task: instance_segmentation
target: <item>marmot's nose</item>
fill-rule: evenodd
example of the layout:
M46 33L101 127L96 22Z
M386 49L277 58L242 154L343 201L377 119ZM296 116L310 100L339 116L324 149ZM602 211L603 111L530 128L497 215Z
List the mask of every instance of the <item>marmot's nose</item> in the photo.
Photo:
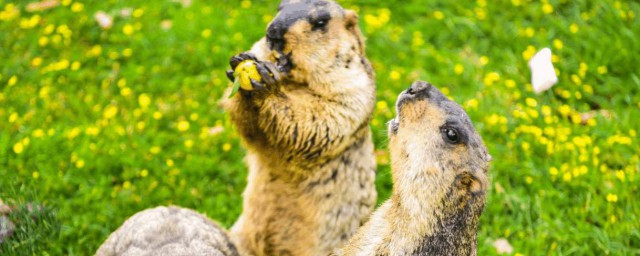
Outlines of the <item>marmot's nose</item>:
M286 29L280 25L278 21L276 20L267 28L267 32L266 37L268 42L271 49L274 50L282 51L284 47L284 34L286 31Z
M433 86L429 83L424 81L417 81L413 83L407 91L408 94L415 94L424 92L428 92L432 87Z

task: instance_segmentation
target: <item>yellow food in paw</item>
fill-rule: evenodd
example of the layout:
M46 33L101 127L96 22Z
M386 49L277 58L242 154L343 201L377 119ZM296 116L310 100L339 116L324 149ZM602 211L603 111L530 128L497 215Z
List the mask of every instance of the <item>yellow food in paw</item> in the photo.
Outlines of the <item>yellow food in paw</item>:
M259 73L253 60L245 60L238 65L234 71L234 75L239 82L240 88L249 91L253 89L253 87L251 83L251 79L257 82L261 82L261 77Z

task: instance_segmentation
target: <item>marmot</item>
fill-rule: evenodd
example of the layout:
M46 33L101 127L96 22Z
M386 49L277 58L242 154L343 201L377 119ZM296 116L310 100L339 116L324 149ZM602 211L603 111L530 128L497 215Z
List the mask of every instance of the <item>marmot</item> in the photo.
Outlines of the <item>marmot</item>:
M268 26L266 37L258 41L249 52L239 54L231 59L230 80L237 65L247 59L254 60L262 76L261 82L253 81L253 90L240 90L225 105L248 150L246 158L249 167L248 184L244 192L243 212L231 230L232 238L243 254L258 255L326 255L343 245L368 218L376 203L375 179L376 163L369 124L375 102L374 72L365 55L364 39L358 27L358 17L354 11L344 9L335 2L326 0L285 0L280 4L278 14Z
M232 71L242 60L253 59L262 75L261 82L253 81L253 91L241 90L224 104L248 149L246 160L249 168L248 184L244 193L243 212L231 231L232 243L228 243L226 232L193 211L173 207L167 208L161 207L137 213L111 235L98 251L97 255L112 255L126 252L157 254L178 252L162 249L173 242L210 245L218 250L213 255L237 255L236 249L243 255L325 255L344 244L368 218L376 203L375 179L376 163L369 125L375 101L374 73L365 55L364 41L358 26L358 18L355 12L344 9L332 0L285 0L280 4L278 14L268 27L266 37L257 42L249 52L231 58ZM199 254L198 248L182 247L182 254ZM190 214L198 223L185 219ZM209 237L193 234L211 233Z
M191 210L170 206L172 207L159 207L142 211L131 217L102 244L96 254L101 256L122 255L174 256L181 255L220 256L239 256L238 251L232 243L224 230L202 215Z
M333 255L477 255L477 225L485 204L486 190L490 184L487 175L488 163L491 158L465 111L457 104L446 97L433 86L425 82L418 81L407 90L399 95L396 106L398 116L389 122L390 149L392 162L393 192L391 198L375 211L371 218L341 250L337 250Z

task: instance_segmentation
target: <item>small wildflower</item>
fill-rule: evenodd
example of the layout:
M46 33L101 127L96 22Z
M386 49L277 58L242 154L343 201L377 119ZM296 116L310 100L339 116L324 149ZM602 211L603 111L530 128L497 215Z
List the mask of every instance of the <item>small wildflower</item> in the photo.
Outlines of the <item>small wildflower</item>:
M549 170L550 175L555 176L559 175L558 174L558 169L555 167L551 167Z
M607 202L617 202L618 200L618 196L616 194L612 194L610 193L608 194L607 194L606 198Z
M210 37L212 33L211 29L206 29L201 32L201 36L204 38L208 38Z
M182 121L179 121L177 126L178 130L182 132L186 131L190 128L190 124L189 122L185 120L180 120Z
M80 169L84 167L85 165L85 161L81 159L79 160L75 163L75 166Z
M118 108L117 107L113 105L110 105L105 108L103 115L105 119L110 119L114 117L115 117L118 112Z
M148 94L142 93L144 94L140 94L138 98L138 102L140 106L142 109L146 109L150 104L151 103L151 99Z
M562 41L558 39L554 39L553 42L554 47L559 50L562 50L563 48L563 43Z
M454 70L455 74L459 75L463 73L464 71L464 66L461 64L457 64L454 66Z
M132 35L134 33L134 29L132 25L128 24L127 24L123 26L122 32L126 35Z
M444 14L440 11L435 11L433 14L434 18L438 20L442 20L444 18Z
M575 34L576 33L579 31L579 28L577 24L576 23L572 23L569 28L571 33Z
M12 75L8 81L7 85L10 86L11 86L15 85L18 81L18 80L17 76L13 75L13 77Z
M81 12L84 8L84 4L83 4L79 2L74 2L71 6L71 11L74 12Z
M166 161L166 165L169 167L173 167L175 163L174 162L172 159L167 159Z
M32 178L35 179L39 179L40 175L40 173L36 171L32 172Z
M14 153L19 154L21 154L23 152L24 148L24 146L22 142L21 141L14 144L13 149Z
M140 173L140 176L143 177L147 177L149 173L147 169L143 169Z
M226 152L230 151L232 146L230 146L232 145L228 143L224 143L222 147L223 151Z
M549 14L553 13L554 10L552 5L548 3L544 3L542 7L542 9L545 14Z
M245 9L247 9L251 7L252 3L251 1L247 0L243 0L241 3L241 7Z

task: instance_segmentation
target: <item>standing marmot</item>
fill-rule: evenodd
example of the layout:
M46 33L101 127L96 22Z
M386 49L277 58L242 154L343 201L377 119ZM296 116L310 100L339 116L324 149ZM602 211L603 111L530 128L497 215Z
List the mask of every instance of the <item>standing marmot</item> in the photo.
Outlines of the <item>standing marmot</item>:
M262 75L261 83L255 82L253 90L242 90L227 102L226 108L244 140L248 150L246 160L249 166L248 185L244 193L243 213L231 230L232 237L241 252L256 255L326 255L346 242L367 219L376 203L375 180L376 166L369 124L375 101L374 73L365 55L364 41L358 27L357 15L332 1L322 0L291 0L281 2L277 15L268 27L266 37L256 43L249 52L233 57L231 61L232 71L242 60L253 59Z
M343 249L336 251L333 255L477 255L477 225L485 204L485 196L489 183L487 175L488 163L491 158L468 116L459 105L449 100L433 86L424 82L416 82L398 97L397 106L398 117L389 122L390 147L394 188L391 198L375 211L369 222L365 224Z
M269 25L266 38L256 43L250 52L233 57L231 62L233 70L244 59L254 59L262 76L261 83L253 82L255 89L248 91L242 90L225 104L248 149L247 161L249 166L248 185L244 193L243 212L231 231L233 243L228 243L226 232L192 211L173 207L161 207L141 212L133 216L111 235L98 251L97 255L118 255L129 252L146 255L172 255L179 247L181 255L237 255L236 247L244 255L325 255L344 244L367 219L376 202L375 181L376 166L369 124L375 100L374 74L366 57L356 14L331 1L319 0L282 1L277 17ZM202 254L205 248L218 248Z

